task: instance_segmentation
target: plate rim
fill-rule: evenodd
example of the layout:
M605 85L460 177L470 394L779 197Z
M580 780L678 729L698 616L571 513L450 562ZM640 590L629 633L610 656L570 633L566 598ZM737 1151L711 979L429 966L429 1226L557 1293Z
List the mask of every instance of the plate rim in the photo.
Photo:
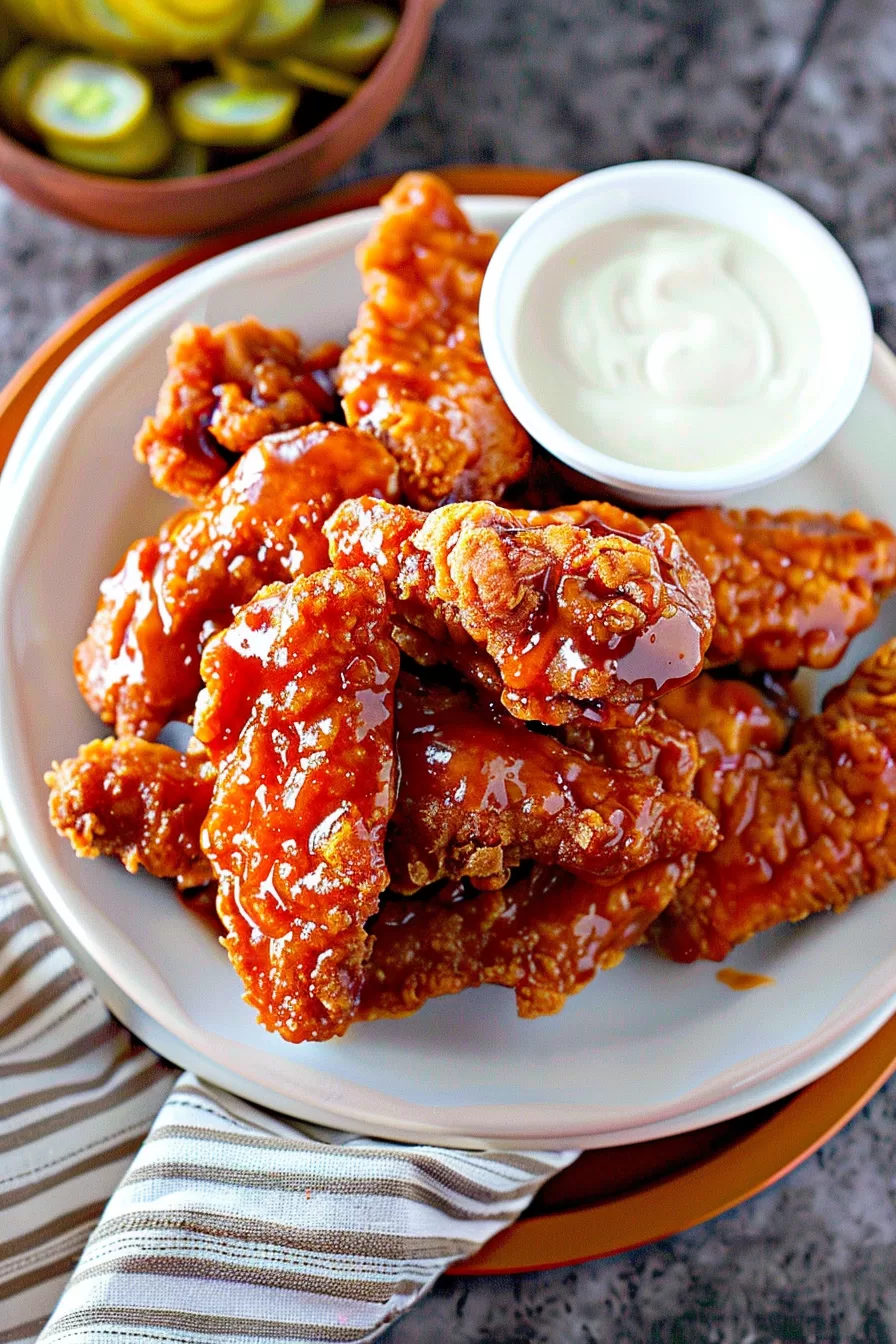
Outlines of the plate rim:
M321 219L371 206L395 179L395 175L360 183L324 196L299 209L280 214L267 221L185 248L145 264L109 287L77 313L33 355L0 396L0 462L3 461L38 391L69 354L90 334L132 302L183 271L235 247ZM441 169L456 191L468 195L498 195L537 196L569 179L572 174L539 169ZM896 359L878 343L874 360L882 381L887 382L890 399L896 400ZM518 1144L527 1140L518 1137L510 1141ZM480 1137L478 1144L491 1141Z

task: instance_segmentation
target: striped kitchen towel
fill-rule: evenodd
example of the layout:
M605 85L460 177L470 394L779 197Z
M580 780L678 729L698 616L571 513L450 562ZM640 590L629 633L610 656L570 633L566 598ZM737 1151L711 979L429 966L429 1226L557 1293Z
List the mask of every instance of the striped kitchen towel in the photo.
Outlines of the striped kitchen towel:
M576 1153L482 1153L393 1144L325 1130L273 1115L169 1068L115 1023L33 904L4 854L0 867L0 1343L38 1339L64 1344L239 1344L370 1340L422 1296L448 1265L469 1255L520 1214L543 1182L574 1159Z

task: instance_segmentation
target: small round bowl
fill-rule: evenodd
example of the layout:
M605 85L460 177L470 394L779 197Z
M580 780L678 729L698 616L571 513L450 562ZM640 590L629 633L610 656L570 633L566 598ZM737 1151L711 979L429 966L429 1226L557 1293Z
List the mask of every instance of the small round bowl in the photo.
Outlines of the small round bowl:
M355 96L309 132L268 153L229 168L190 178L138 180L106 177L70 169L34 151L0 130L0 179L26 201L45 209L93 227L141 235L196 235L222 229L309 193L316 185L361 151L380 131L401 102L421 64L435 12L442 0L402 0L400 21L394 40Z
M603 169L571 181L539 200L510 228L498 246L484 279L480 313L482 344L491 372L512 412L544 448L582 476L598 481L618 495L652 505L679 505L718 502L737 492L764 485L802 466L828 443L852 410L867 379L874 339L870 307L859 275L839 244L811 214L774 188L727 169L684 161L647 161ZM516 354L516 334L525 320L525 299L533 280L545 262L565 244L602 223L645 215L684 215L739 231L763 246L785 264L808 297L821 332L820 390L812 413L774 450L734 464L701 470L664 469L628 462L603 452L570 433L549 414L527 385Z

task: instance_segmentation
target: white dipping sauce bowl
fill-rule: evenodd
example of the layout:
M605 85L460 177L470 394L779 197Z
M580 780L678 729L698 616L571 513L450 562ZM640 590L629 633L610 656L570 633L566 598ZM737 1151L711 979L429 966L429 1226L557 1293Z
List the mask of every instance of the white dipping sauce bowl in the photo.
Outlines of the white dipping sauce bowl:
M508 406L535 440L569 467L625 497L647 504L678 505L718 502L739 491L762 486L801 467L827 444L851 412L868 377L873 343L870 305L859 275L840 245L812 215L773 187L724 168L686 161L647 161L606 168L578 178L543 197L515 222L500 242L485 274L480 307L481 343L492 374ZM787 268L805 292L819 326L822 369L815 406L777 447L742 461L704 470L672 470L631 463L603 452L569 432L548 413L527 386L516 356L518 332L526 330L525 300L535 275L559 248L598 226L628 217L664 215L688 216L735 230L771 251Z

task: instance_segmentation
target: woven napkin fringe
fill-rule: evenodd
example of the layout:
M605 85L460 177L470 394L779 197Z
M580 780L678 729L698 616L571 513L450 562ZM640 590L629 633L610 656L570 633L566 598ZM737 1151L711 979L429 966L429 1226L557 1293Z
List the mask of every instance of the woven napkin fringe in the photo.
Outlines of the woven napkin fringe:
M573 1161L577 1153L470 1152L376 1141L295 1122L251 1106L186 1074L179 1078L113 1021L4 860L0 863L0 1344L39 1339L57 1344L142 1344L153 1340L192 1344L369 1340L410 1307L452 1262L465 1258L519 1215L546 1179Z

